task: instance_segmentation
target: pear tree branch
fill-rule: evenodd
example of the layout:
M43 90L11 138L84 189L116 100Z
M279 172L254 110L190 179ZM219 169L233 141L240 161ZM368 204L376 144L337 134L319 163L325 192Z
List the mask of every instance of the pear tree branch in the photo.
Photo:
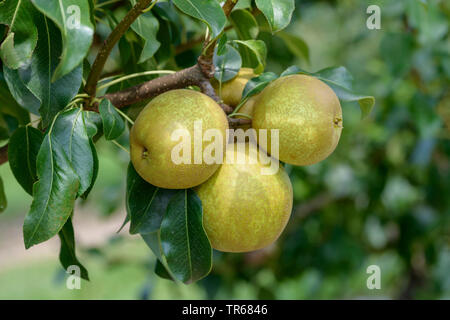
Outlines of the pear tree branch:
M91 101L95 96L96 92L97 84L99 80L105 64L113 48L122 36L129 28L134 21L138 18L149 5L153 0L139 0L136 4L126 15L119 23L104 42L103 45L97 55L87 79L85 87L85 92L91 97Z
M115 106L119 108L144 100L154 97L164 92L175 89L185 88L189 86L198 86L204 94L209 96L219 103L223 110L227 113L231 112L232 108L221 102L215 91L209 81L214 75L213 54L216 41L207 39L204 44L205 49L202 55L198 58L198 62L193 66L179 71L173 74L163 76L117 92L105 94L105 97ZM227 0L223 6L224 13L228 17L238 0ZM233 124L239 124L242 120L246 120L243 122L248 122L246 119L236 119L229 121Z

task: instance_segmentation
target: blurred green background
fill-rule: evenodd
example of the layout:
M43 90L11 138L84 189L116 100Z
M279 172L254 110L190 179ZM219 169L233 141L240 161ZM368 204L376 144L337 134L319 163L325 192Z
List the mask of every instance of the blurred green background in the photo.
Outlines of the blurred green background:
M126 170L128 154L104 140L99 141L100 174L92 193L86 202L79 203L74 223L81 261L90 271L91 282L83 282L81 290L66 290L65 275L58 262L58 239L25 251L22 241L21 226L31 200L14 179L7 164L0 167L8 201L8 208L0 217L0 299L204 299L342 299L357 298L450 299L450 39L449 35L450 3L444 0L363 1L359 0L338 1L298 1L292 22L285 31L304 40L309 48L310 64L279 37L263 32L259 36L268 45L268 62L266 70L279 73L293 63L309 71L316 71L325 67L343 65L354 75L354 86L360 93L375 96L377 103L369 118L361 120L357 103L343 103L344 130L336 151L325 161L309 167L287 167L294 189L294 210L287 228L275 245L260 251L246 254L229 254L214 252L214 268L208 277L193 285L178 285L153 275L155 259L140 237L127 235L127 227L120 233L116 233L125 217L124 203ZM381 7L381 30L369 30L366 26L366 8L373 3ZM366 285L368 265L378 265L381 270L381 290L369 290ZM179 55L172 64L189 65L198 52L198 47Z

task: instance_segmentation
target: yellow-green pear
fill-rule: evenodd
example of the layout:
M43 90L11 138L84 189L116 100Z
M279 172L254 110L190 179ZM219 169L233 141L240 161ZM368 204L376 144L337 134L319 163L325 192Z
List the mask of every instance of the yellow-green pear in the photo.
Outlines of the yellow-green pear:
M241 68L235 78L226 82L222 83L221 91L219 88L219 82L214 79L211 80L212 84L216 91L216 92L220 93L220 97L224 103L230 106L235 107L240 103L242 96L243 91L247 83L252 77L257 77L252 68Z
M254 107L252 125L258 132L262 129L267 130L267 151L271 151L271 129L279 129L279 159L284 162L295 165L310 165L318 162L326 158L333 152L337 145L342 131L342 112L338 97L328 85L315 77L304 75L290 75L276 80L265 88L261 93Z
M276 241L286 225L292 210L293 198L292 186L288 176L277 160L266 155L266 159L272 163L265 164L259 159L260 152L256 144L248 143L229 143L226 150L226 160L211 178L195 189L202 202L204 227L213 248L227 252L246 252L261 249Z
M194 187L206 181L219 168L220 163L209 163L205 162L202 155L206 148L210 149L212 143L216 143L222 154L226 146L226 131L228 127L228 122L225 114L218 104L208 96L193 90L180 89L166 92L153 99L141 112L137 118L130 132L130 140L131 160L135 169L144 180L158 187L172 189L181 189ZM205 131L210 129L217 129L220 137L208 139L203 139ZM188 148L182 148L187 144ZM194 146L195 141L198 148Z

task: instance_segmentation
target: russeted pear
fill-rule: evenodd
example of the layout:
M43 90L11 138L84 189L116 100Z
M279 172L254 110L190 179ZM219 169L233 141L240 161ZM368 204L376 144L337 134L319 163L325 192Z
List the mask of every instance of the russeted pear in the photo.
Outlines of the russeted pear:
M277 160L266 156L269 160L275 161L276 166L273 174L263 174L262 168L269 168L271 164L264 164L259 158L260 151L256 145L251 143L229 143L226 150L226 160L211 178L199 186L195 190L202 202L204 227L213 248L227 252L246 252L260 249L267 246L276 241L286 225L292 209L293 199L292 186L288 176ZM234 157L230 154L234 150ZM246 161L237 161L241 158ZM234 158L234 162L229 160Z
M217 129L220 133L224 152L226 145L226 131L228 127L228 122L225 114L218 104L208 96L193 90L180 89L166 92L153 99L141 112L137 118L130 132L130 138L131 160L134 167L141 177L151 184L162 188L175 189L191 188L205 182L221 165L216 163L208 164L203 160L203 152L208 145L214 142L201 139L207 129ZM182 139L173 136L174 132L180 129L190 133L190 161L177 162L172 159L172 154L175 147L181 143ZM200 138L202 142L197 144L201 147L201 164L195 163L194 158L194 122L201 120L201 130L197 129L196 133Z
M235 78L226 82L222 83L222 87L219 91L219 82L213 78L211 82L216 91L221 94L221 98L224 103L230 106L235 107L240 103L242 96L243 91L247 83L252 77L257 77L252 68L241 68Z
M271 129L279 129L279 159L284 162L295 165L310 165L318 162L329 156L337 146L342 130L342 110L337 96L329 86L315 77L304 75L291 75L277 79L262 91L254 107L252 125L258 132L262 129L267 129L267 149L270 154L271 146Z

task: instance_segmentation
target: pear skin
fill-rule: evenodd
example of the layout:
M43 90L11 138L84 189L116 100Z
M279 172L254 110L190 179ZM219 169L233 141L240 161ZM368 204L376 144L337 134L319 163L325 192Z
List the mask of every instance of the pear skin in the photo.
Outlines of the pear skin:
M218 129L221 134L223 152L226 146L226 131L228 127L228 122L225 114L218 104L208 96L193 90L180 89L166 92L153 99L141 112L137 118L130 132L130 150L133 166L142 178L151 184L162 188L173 189L182 189L194 187L204 182L219 168L220 164L207 164L201 157L201 164L196 164L194 160L194 122L201 119L202 131L198 130L202 138L207 129ZM181 140L172 140L174 131L180 129L190 133L191 158L189 163L175 163L172 158L172 152L175 147L180 144ZM206 147L215 141L206 141L202 139L201 146L202 155Z
M261 249L273 243L285 228L292 210L293 198L292 186L288 176L282 167L276 162L278 170L275 174L263 175L261 169L271 164L264 165L259 159L259 151L257 145L250 143L227 144L227 158L230 157L230 150L236 150L234 160L238 159L239 155L245 156L245 163L232 163L227 159L211 178L195 189L202 202L203 210L203 223L212 247L218 250L228 252L246 252ZM238 149L237 145L244 145L245 151Z
M218 95L220 92L221 96L220 97L224 103L232 107L236 107L240 103L242 96L243 91L247 83L252 77L257 77L252 68L241 68L235 78L226 82L222 83L221 91L219 91L219 82L212 78L211 82Z
M276 80L266 87L261 93L254 107L252 125L258 132L262 129L267 129L267 149L270 154L271 144L271 129L279 129L279 160L294 165L311 165L327 158L335 149L339 140L343 126L341 105L337 96L329 86L315 77L304 75L290 75Z

